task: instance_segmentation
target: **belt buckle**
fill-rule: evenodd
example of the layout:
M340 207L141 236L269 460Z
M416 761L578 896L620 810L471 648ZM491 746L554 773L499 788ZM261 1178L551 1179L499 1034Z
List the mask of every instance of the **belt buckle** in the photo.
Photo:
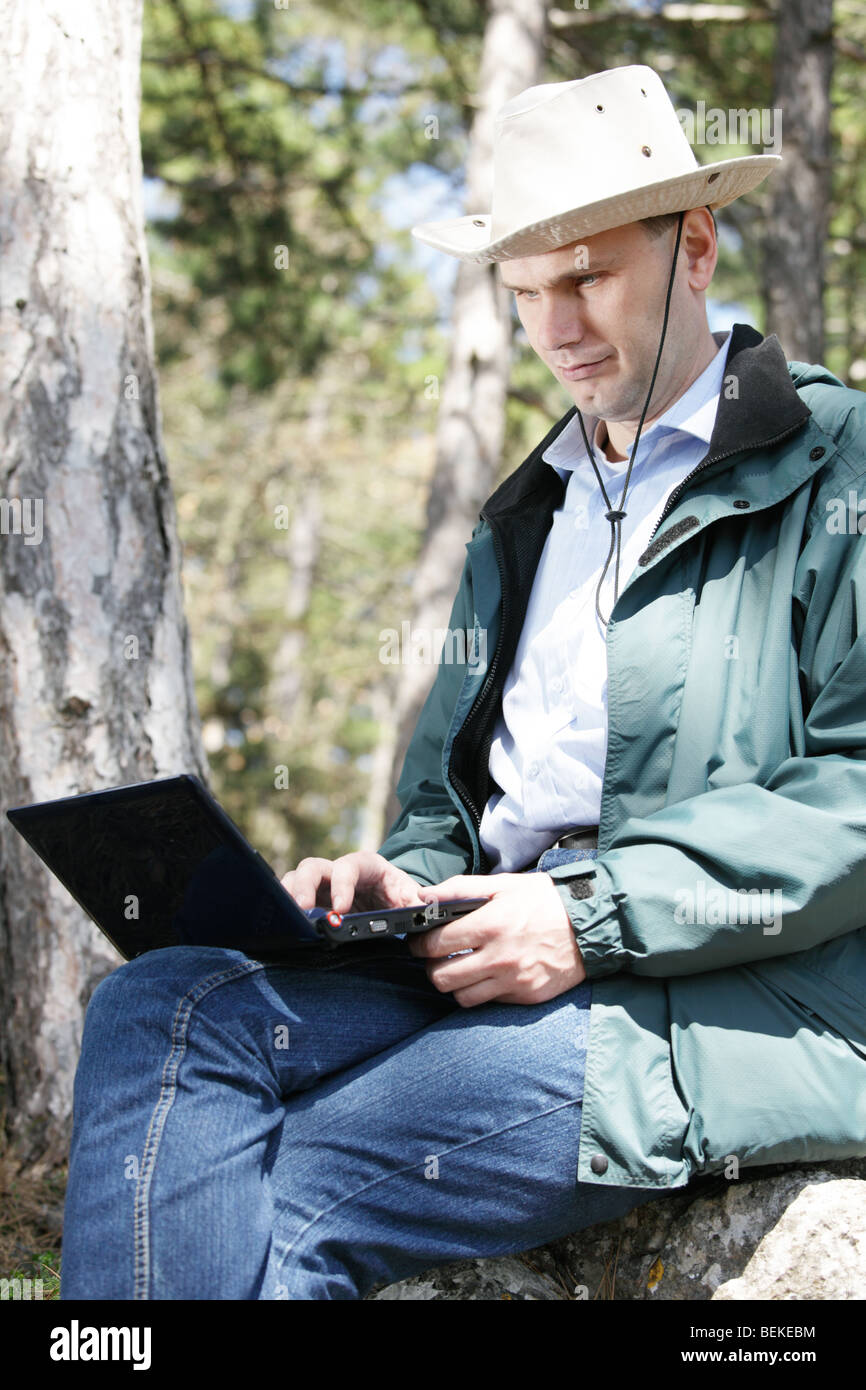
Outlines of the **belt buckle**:
M568 832L557 840L554 847L566 849L591 848L597 848L598 838L598 826L587 826L577 828Z

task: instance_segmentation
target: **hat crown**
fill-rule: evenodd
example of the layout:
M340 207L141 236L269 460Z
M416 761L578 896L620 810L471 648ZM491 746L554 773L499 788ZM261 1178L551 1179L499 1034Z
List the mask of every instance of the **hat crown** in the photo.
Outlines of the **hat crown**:
M491 232L494 242L521 228L555 217L561 208L618 197L662 180L694 172L699 166L660 76L646 65L627 65L568 82L537 85L525 90L498 110L494 127L494 187L491 215Z
M572 81L537 85L523 91L499 109L494 124L492 205L489 213L471 214L412 227L412 235L438 249L478 264L540 254L642 219L706 206L721 209L760 183L781 161L779 155L751 155L702 165L695 157L661 77L647 65L626 65Z

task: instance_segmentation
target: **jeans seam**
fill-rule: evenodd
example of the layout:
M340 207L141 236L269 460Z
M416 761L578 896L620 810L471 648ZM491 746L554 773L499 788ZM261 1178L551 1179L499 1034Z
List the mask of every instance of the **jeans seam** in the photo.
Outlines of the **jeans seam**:
M245 960L200 981L180 998L172 1021L170 1050L163 1068L159 1094L151 1118L144 1146L141 1165L135 1191L134 1220L134 1280L133 1299L147 1300L150 1275L149 1198L152 1178L164 1125L175 1096L177 1072L186 1049L187 1031L193 1008L213 990L223 984L263 969L262 962Z
M297 1234L291 1244L284 1248L278 1268L281 1272L288 1257L306 1234L320 1219L361 1194L380 1184L411 1171L421 1165L416 1162L404 1166L395 1171L380 1175L316 1213ZM437 1157L444 1157L524 1126L566 1108L582 1105L582 1098L572 1098L515 1122L466 1140L443 1151Z

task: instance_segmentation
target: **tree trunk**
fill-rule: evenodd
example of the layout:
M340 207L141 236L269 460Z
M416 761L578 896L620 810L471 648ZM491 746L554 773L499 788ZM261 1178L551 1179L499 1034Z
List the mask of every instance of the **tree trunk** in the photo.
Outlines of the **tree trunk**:
M290 575L284 611L284 625L272 663L268 703L283 726L289 730L297 717L304 681L303 656L306 643L305 621L309 612L321 542L323 519L319 469L323 465L328 428L337 393L337 379L323 371L312 399L306 423L305 440L306 475L300 478L296 486L296 503L287 545Z
M451 350L437 424L436 459L427 510L427 526L413 589L414 629L431 635L446 626L465 555L465 547L484 501L495 484L502 446L512 330L509 294L502 288L497 265L481 266L459 262L453 307ZM477 109L468 143L466 213L488 211L491 205L494 118L499 108L538 80L544 54L547 8L546 0L492 0L483 44ZM428 664L410 662L403 667L395 711L396 735L390 782L395 788L409 741L432 681ZM400 811L393 789L385 808L385 829Z
M830 130L830 88L833 60L833 0L788 0L779 7L774 65L774 106L782 112L782 163L769 179L770 202L764 266L764 290L768 333L776 333L789 359L821 363L824 350L823 282L825 249L831 193Z
M0 88L0 228L4 279L0 405L4 443L0 473L0 792L4 807L187 771L206 777L183 613L175 514L162 443L150 315L150 281L142 217L139 131L141 0L0 0L3 48ZM3 1060L8 1084L7 1134L19 1159L57 1163L65 1157L84 1008L96 984L120 962L117 954L3 817L0 821L0 941L2 945Z
M373 717L377 722L380 732L371 762L366 799L356 849L376 851L382 842L382 827L384 808L391 790L393 754L396 732L394 724L391 687L383 681L369 689L369 699Z

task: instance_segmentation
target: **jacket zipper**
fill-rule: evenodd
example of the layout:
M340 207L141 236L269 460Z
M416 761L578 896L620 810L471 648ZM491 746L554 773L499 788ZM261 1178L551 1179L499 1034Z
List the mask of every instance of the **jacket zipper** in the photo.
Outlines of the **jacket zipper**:
M508 603L503 563L498 532L490 517L483 510L480 514L490 527L500 581L500 590L502 605L502 615L496 649L483 686L461 727L465 727L481 707L493 684L507 629ZM452 786L473 818L480 857L480 872L486 872L489 868L490 861L480 841L481 814L469 790L461 778L453 773L450 766L454 744L449 762L448 776Z
M745 451L742 447L712 456L702 461L680 483L669 497L661 515L655 524L647 543L651 543L663 521L676 504L680 495L698 473L711 465ZM747 447L753 449L771 447L803 427L804 421L801 421L772 438Z

